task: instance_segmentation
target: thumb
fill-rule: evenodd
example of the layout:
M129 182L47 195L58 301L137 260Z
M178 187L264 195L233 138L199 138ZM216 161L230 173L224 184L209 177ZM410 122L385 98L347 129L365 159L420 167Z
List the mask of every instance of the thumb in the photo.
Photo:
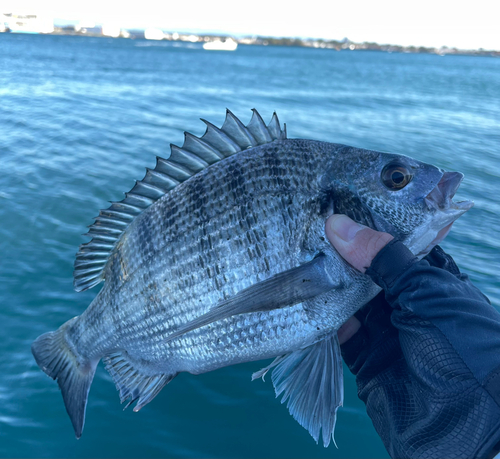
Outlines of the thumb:
M326 234L330 242L344 259L355 268L364 273L380 250L389 242L394 238L388 233L379 232L355 222L346 216L337 214L330 217L326 223Z

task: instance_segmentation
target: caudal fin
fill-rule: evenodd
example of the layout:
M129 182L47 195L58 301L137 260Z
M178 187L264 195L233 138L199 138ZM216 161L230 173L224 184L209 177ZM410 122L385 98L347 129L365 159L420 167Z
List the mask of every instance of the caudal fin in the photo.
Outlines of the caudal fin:
M45 373L57 382L61 391L67 412L70 418L77 438L81 438L85 417L85 412L89 390L92 382L97 364L85 359L76 353L75 349L69 344L66 338L66 331L76 317L62 325L58 330L40 335L33 343L31 347L36 362Z

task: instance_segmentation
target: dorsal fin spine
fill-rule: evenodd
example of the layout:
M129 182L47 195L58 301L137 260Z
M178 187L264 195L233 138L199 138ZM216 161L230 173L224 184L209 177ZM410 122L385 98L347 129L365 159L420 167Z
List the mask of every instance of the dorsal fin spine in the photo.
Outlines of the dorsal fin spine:
M113 227L117 226L121 228L128 226L129 222L121 220L122 219L112 218L107 218L103 216L98 216L95 221L99 221L100 225L102 223L109 227Z
M91 227L88 232L87 234L90 235L94 235L111 236L115 235L115 238L116 236L121 234L122 230L120 229L110 228L102 226L98 226L96 227Z
M89 225L89 229L94 229L106 232L119 233L124 230L122 226L111 224L108 225L103 219L99 218L95 220L95 224Z
M256 109L252 109L252 117L247 127L257 141L259 145L267 143L273 140L267 128L267 127L262 118Z
M93 251L96 250L103 249L108 252L109 252L109 250L113 248L114 244L113 243L109 243L103 242L95 241L91 243L85 248L89 251ZM82 248L82 252L84 253L83 250Z
M111 224L107 224L107 223L102 221L100 218L96 220L94 224L89 226L89 228L94 228L98 230L115 233L120 233L123 231L123 227L118 225Z
M129 213L110 210L108 209L106 210L101 211L100 216L118 221L118 220L128 224L133 220L134 216L134 215ZM97 219L99 216L95 217L93 218Z
M221 129L224 132L242 149L246 149L250 146L253 146L257 144L256 140L251 133L235 115L228 109L226 109L226 119Z
M110 210L118 212L125 213L129 214L134 217L140 213L141 213L142 209L137 207L130 204L125 203L123 201L119 202L111 202L112 205L107 209L105 210Z
M161 172L148 168L146 168L147 172L144 180L164 190L165 192L176 186L179 182L175 181L167 175Z
M279 121L276 112L274 112L271 120L267 127L268 129L276 139L281 139L281 136L282 132L280 128Z
M214 148L209 144L201 139L185 131L185 139L182 148L191 151L195 154L204 159L207 163L211 164L219 160L224 158L225 156Z
M170 160L182 165L192 172L197 172L207 167L209 164L201 158L189 151L183 149L175 145L171 144L171 153Z
M85 290L94 286L103 280L107 262L117 243L123 233L137 216L172 189L208 166L243 150L286 138L286 131L281 129L275 112L267 127L258 112L252 108L252 118L246 127L230 110L226 110L226 117L221 130L206 120L202 120L207 126L205 133L200 138L185 132L183 147L171 145L171 153L167 160L157 156L155 169L147 168L145 177L134 185L122 201L112 202L110 207L100 212L86 235L92 238L89 242L81 245L75 262L74 285L77 291Z
M92 259L102 257L104 258L108 256L109 253L106 251L94 251L90 252L83 252L79 258L82 259Z
M102 241L109 242L113 243L113 246L115 244L117 240L117 236L107 235L103 235L95 234L97 235L92 235L88 233L85 233L84 236L93 236L93 241ZM79 253L83 253L82 248L86 246L86 244L82 244L81 248L79 252ZM89 245L92 241L88 243Z
M154 202L160 197L166 193L161 189L155 186L141 181L137 181L134 187L132 188L131 193L144 197L148 198Z
M159 158L162 161L158 161L157 170L159 166L160 171L168 175L174 179L179 183L184 181L191 176L190 171L180 164L178 164L173 161Z
M146 196L144 196L131 192L127 192L129 193L125 193L126 197L123 201L124 202L128 203L132 203L143 210L156 201Z
M207 126L207 130L202 137L202 139L210 144L215 148L224 153L226 157L231 155L241 150L238 144L237 144L226 134L221 130L208 121L201 119Z

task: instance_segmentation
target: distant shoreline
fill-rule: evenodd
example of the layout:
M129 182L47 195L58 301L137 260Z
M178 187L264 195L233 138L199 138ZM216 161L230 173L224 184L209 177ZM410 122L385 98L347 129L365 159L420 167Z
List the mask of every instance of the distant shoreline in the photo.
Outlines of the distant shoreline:
M438 47L408 46L385 44L380 44L373 42L364 42L360 43L345 39L340 41L334 40L316 39L264 37L260 36L248 37L237 37L226 35L206 34L164 33L163 41L171 41L197 43L204 43L217 40L223 41L227 39L233 39L237 44L248 45L277 46L289 46L322 49L329 49L337 51L346 50L356 51L365 50L370 50L386 52L426 54L447 55L462 55L477 56L500 57L500 51L483 49L467 50L451 47ZM102 34L102 30L88 30L84 29L77 31L72 25L63 27L54 27L54 32L44 35L62 35L110 38L109 35ZM145 32L141 30L129 30L111 38L145 39Z

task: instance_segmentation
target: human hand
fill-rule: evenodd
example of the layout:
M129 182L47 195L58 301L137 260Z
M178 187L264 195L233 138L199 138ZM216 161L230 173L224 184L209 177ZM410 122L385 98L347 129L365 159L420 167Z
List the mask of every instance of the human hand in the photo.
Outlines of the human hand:
M393 236L387 233L379 232L355 222L345 215L339 214L334 214L326 221L326 235L331 243L343 258L355 268L364 273L380 250L392 240Z
M326 221L326 234L330 242L344 259L354 267L364 273L380 250L389 242L393 239L393 236L387 233L379 232L367 227L360 225L344 215L334 214ZM340 344L344 343L352 337L360 328L360 321L355 317L351 317L338 331L338 335Z

